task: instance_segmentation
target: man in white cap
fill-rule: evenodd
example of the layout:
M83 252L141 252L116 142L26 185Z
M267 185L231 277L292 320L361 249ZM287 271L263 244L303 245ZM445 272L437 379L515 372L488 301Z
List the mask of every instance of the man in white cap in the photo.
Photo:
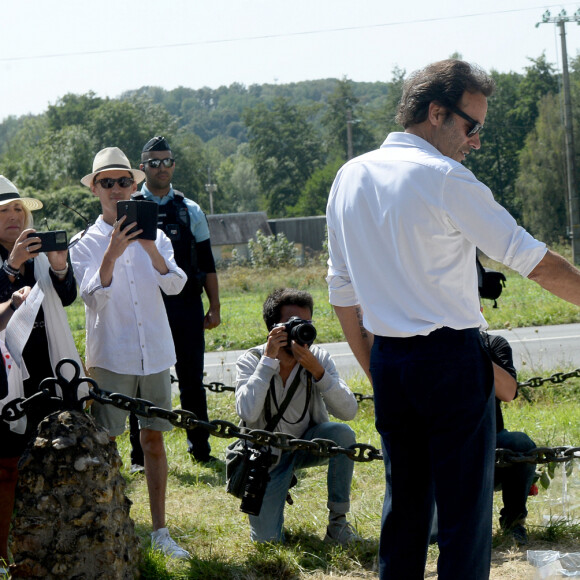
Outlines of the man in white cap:
M115 146L101 150L95 157L92 172L81 179L81 183L89 188L101 201L102 213L93 225L72 240L71 259L86 311L86 366L90 375L103 390L147 399L159 407L171 410L171 389L169 369L175 363L176 357L161 292L178 294L188 278L175 262L171 242L159 229L155 240L137 238L142 229L132 230L135 223L127 223L125 216L117 221L117 201L128 201L145 176L143 172L132 168L125 154ZM165 419L140 417L141 441L145 457L145 472L149 494L153 530L151 546L174 558L185 559L190 555L172 539L165 525L165 502L168 468L162 432L171 430L171 424ZM92 407L94 418L108 429L112 438L124 432L128 411L95 402Z

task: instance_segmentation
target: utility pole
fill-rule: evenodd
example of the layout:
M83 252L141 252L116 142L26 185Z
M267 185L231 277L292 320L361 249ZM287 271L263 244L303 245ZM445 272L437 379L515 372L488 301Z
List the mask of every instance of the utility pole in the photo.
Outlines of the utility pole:
M571 102L565 27L565 22L575 22L580 24L580 8L572 16L568 16L565 10L561 11L559 15L552 17L549 11L545 12L542 18L542 22L536 24L536 28L542 23L554 23L560 28L562 59L562 81L564 100L564 113L566 160L569 219L569 236L571 240L573 261L574 265L580 265L580 206L576 182L575 165L575 152L573 130Z
M213 206L213 195L217 190L217 184L212 183L211 178L211 169L208 165L208 177L207 182L205 185L206 192L208 193L209 197L210 211L210 215L214 215Z
M352 126L353 122L352 115L352 110L349 105L346 112L347 120L346 128L347 134L347 160L353 159L353 151L352 130Z

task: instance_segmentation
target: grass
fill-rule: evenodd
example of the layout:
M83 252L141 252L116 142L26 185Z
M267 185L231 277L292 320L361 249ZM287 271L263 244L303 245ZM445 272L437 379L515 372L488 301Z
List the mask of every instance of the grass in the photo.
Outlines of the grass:
M193 463L186 451L184 433L176 428L165 436L170 469L167 499L167 524L174 538L194 555L190 562L172 562L149 550L150 517L144 475L129 476L129 445L127 433L116 439L125 464L123 472L128 482L128 495L133 502L132 515L143 546L142 577L146 579L288 579L377 578L377 553L384 482L383 462L356 463L353 481L351 519L361 535L371 540L365 547L342 548L322 543L326 524L326 471L324 467L313 468L299 473L299 483L292 493L295 503L285 509L287 542L283 545L255 545L250 542L247 516L239 511L239 501L225 493L225 476L223 463L208 467ZM261 304L271 289L283 285L306 289L313 294L315 302L314 319L320 342L344 341L339 324L328 302L324 268L318 264L300 268L262 271L234 268L219 273L222 309L222 325L206 334L207 350L243 349L265 341L266 330L261 318ZM580 445L580 380L573 379L562 385L527 390L528 400L523 396L504 408L505 424L512 430L526 430L539 446ZM564 480L564 468L557 468L550 487L529 500L530 550L557 550L577 552L580 544L580 526L575 519L580 517L580 465ZM530 281L508 272L507 286L499 301L499 308L486 307L485 314L492 328L580 322L580 309L552 297ZM524 549L516 547L495 529L491 579L520 579L531 575ZM357 434L357 441L381 447L374 426L373 401L362 401L355 421L349 422ZM231 393L208 393L209 418L238 422ZM78 301L67 311L80 351L84 352L84 319L81 305ZM355 374L348 379L352 391L370 394L372 390L365 377ZM225 447L232 439L211 437L212 452L223 460ZM430 546L426 578L435 578L438 547ZM498 521L501 496L495 493L494 522Z
M267 295L275 288L282 286L295 287L309 291L313 295L315 307L314 322L317 329L319 342L336 342L345 340L342 330L332 308L328 302L328 292L325 280L326 268L317 262L304 267L259 270L235 267L219 272L221 311L222 322L219 327L206 333L206 351L213 351L246 349L266 341L267 332L262 319L262 305ZM484 301L484 314L491 329L537 326L580 322L580 309L546 292L536 284L495 263L484 261L485 266L504 271L507 278L507 284L498 302L498 308L493 308L491 301ZM80 352L84 354L84 306L78 297L74 304L67 309L70 325Z
M292 490L294 505L285 507L287 544L259 546L250 543L247 516L239 511L239 501L226 493L223 462L209 468L193 463L186 452L184 433L176 428L165 437L170 468L167 506L168 526L176 539L193 554L192 562L170 562L149 551L150 517L145 483L142 475L130 476L126 470L129 497L133 500L132 514L144 548L143 578L265 579L346 578L376 578L376 560L384 484L383 462L356 463L353 480L351 519L361 534L371 540L367 546L347 548L328 546L322 542L326 524L326 472L323 466L300 472L298 486ZM562 386L534 389L531 404L522 397L505 407L505 423L513 430L526 430L540 446L572 445L580 443L580 380L574 378ZM530 549L577 551L580 540L580 525L571 519L580 517L580 465L567 480L569 501L563 503L563 469L558 467L550 487L529 500L528 528L530 533ZM494 537L494 578L523 578L528 573L524 549L517 548L495 528ZM380 447L379 439L374 427L374 410L372 401L362 401L356 419L350 423L357 434L357 441ZM208 393L209 417L236 422L232 393ZM371 391L369 384L360 374L348 380L352 391L367 393ZM211 437L212 452L223 460L225 447L232 439ZM116 440L127 471L130 448L127 433ZM431 545L428 558L428 578L434 577L438 548ZM495 493L494 522L497 527L502 495ZM502 574L509 569L516 569L513 576Z

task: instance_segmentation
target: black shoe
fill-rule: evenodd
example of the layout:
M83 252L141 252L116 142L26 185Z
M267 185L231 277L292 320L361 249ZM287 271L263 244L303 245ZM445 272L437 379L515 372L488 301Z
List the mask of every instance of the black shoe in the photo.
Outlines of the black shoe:
M192 454L191 453L192 459L192 460L196 462L201 464L208 465L215 463L219 461L215 456L209 455L205 457L197 457Z
M505 531L505 534L512 537L517 544L522 546L528 544L528 537L526 529L523 524L516 524L510 529Z

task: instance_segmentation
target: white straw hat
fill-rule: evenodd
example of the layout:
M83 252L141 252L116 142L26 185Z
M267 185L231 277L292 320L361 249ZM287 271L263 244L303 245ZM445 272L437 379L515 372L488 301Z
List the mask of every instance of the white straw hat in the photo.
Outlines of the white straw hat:
M41 201L37 199L28 197L21 197L15 185L8 179L2 175L0 175L0 205L4 205L16 201L21 201L23 205L32 211L37 210L43 207L43 205Z
M117 147L108 147L98 152L94 158L93 167L93 172L85 176L80 180L82 184L88 187L93 186L94 177L100 172L112 170L124 170L130 172L137 183L141 182L146 178L145 173L140 170L131 168L129 161L125 154Z

